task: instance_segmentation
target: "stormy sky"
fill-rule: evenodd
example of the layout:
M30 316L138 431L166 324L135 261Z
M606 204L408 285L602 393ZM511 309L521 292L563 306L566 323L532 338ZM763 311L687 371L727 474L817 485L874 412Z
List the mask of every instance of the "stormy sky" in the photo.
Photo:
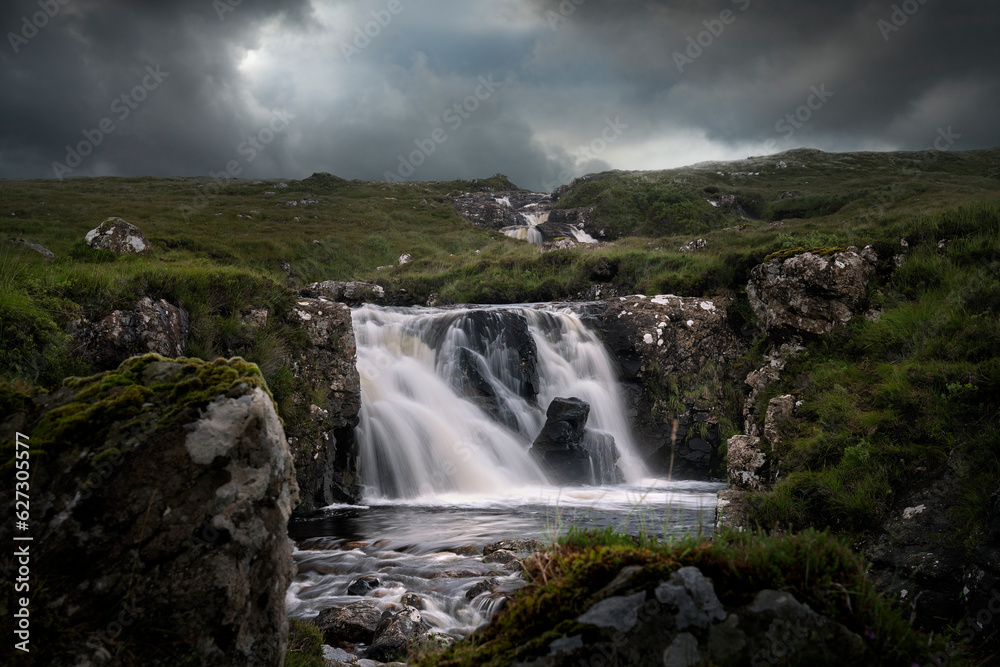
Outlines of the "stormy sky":
M353 0L5 0L0 8L0 84L0 178L48 178L104 175L301 177L323 170L349 179L437 180L505 174L522 187L547 190L585 173L607 169L652 169L771 153L802 146L832 151L984 148L1000 145L1000 3L971 0L824 1L760 0Z

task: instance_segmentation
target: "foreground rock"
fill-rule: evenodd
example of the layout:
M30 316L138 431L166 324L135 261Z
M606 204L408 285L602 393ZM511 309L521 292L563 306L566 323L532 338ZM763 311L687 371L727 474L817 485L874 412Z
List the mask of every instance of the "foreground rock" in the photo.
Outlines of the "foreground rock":
M397 660L405 659L412 644L422 637L428 635L427 627L424 622L419 610L412 607L404 607L402 611L394 613L388 609L383 613L376 629L373 643L363 654L364 658L386 663Z
M95 323L83 318L72 323L69 332L86 360L95 370L109 370L115 368L129 357L138 354L153 353L168 357L177 357L186 355L189 327L188 312L162 299L154 300L149 297L142 297L130 311L116 310Z
M107 250L119 254L144 254L149 251L150 245L142 230L118 217L109 217L101 225L87 233L85 240L88 246L94 250Z
M609 434L601 432L590 432L585 428L590 411L589 403L577 398L557 398L549 404L546 412L547 420L529 451L553 482L559 484L608 484L620 482L623 477L616 463L620 457L613 439Z
M294 572L286 528L297 490L285 435L257 367L238 359L207 362L148 355L127 360L119 369L87 378L70 378L50 394L14 397L0 427L0 438L14 442L16 432L30 437L31 457L31 551L32 597L31 647L38 664L132 664L173 666L178 664L273 665L282 663L287 635L284 595ZM11 545L10 522L0 528L0 537Z
M753 269L747 288L748 299L763 329L769 334L786 335L822 335L847 322L864 310L868 300L868 281L874 273L877 258L870 246L861 251L852 247L845 250L831 249L781 253Z
M594 604L576 619L579 628L546 643L540 655L520 664L535 666L567 667L595 663L628 666L665 665L669 667L689 667L701 664L747 665L774 664L833 666L860 664L865 652L862 638L842 625L815 612L789 593L766 589L758 592L750 603L735 607L726 607L720 602L712 583L698 568L683 567L651 588L635 588L630 584L642 568L625 568L613 584L618 590Z
M745 353L745 346L729 321L726 301L661 295L652 298L634 296L609 299L601 304L602 311L588 314L600 331L611 352L621 366L629 413L646 461L659 475L670 472L679 477L707 478L716 474L720 466L721 421L738 421L739 413L731 414L729 394L738 393L744 377L732 364Z
M372 643L382 613L376 604L365 599L342 608L332 608L321 611L314 622L322 631L325 643L333 647Z
M305 329L309 342L305 347L295 350L291 365L293 374L302 384L302 390L295 392L292 397L297 409L308 416L295 422L286 421L286 433L295 458L296 474L302 497L295 515L305 515L334 503L351 503L360 500L357 445L353 430L358 424L361 404L359 375L356 366L357 352L350 309L346 304L327 300L306 298L298 300L289 316L291 320Z

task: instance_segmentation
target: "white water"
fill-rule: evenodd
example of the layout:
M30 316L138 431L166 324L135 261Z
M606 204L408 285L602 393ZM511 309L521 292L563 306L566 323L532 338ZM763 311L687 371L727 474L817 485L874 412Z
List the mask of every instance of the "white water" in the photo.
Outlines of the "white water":
M537 349L538 387L537 404L524 397L524 379L518 375L517 351L503 346L503 331L489 330L486 340L475 340L465 317L472 309L384 308L367 305L353 310L362 392L362 409L357 435L361 455L360 470L368 498L429 499L442 494L532 497L547 484L545 476L527 452L545 422L544 410L555 396L582 398L592 406L587 427L611 433L622 456L619 465L627 482L638 483L644 474L636 449L612 362L600 341L572 313L546 311L530 307L513 307L505 309L524 318ZM498 400L504 424L497 422L477 400L461 390L462 368L458 360L463 351L473 357Z
M504 308L523 317L537 351L537 404L525 399L527 383L511 350L505 349L503 321L486 320L489 326L469 327L467 315L484 309L394 309L364 306L353 311L362 386L361 422L357 431L365 490L364 506L331 506L315 518L290 524L297 574L285 597L290 617L310 619L326 608L346 606L360 599L345 592L355 576L376 575L382 585L364 597L382 610L399 609L404 592L416 593L425 601L422 616L433 631L461 637L491 619L499 599L488 592L467 600L466 591L488 578L496 578L503 590L512 591L525 583L521 576L484 562L481 555L458 555L467 544L478 548L502 538L535 538L550 544L572 526L598 528L610 526L633 535L641 531L657 536L712 532L717 491L723 484L650 479L639 462L612 362L599 340L573 314L526 306ZM555 396L584 398L592 406L587 426L614 435L626 483L612 486L551 486L526 451L544 423L544 410ZM462 353L471 359L504 408L492 415L467 391L463 393ZM364 646L350 649L359 655Z
M525 222L525 226L517 226L507 227L500 231L509 237L540 245L544 240L542 234L535 227L548 221L549 212L545 211L541 213L527 213L522 211L520 214ZM597 243L595 239L583 230L567 225L567 229L577 242L584 243Z

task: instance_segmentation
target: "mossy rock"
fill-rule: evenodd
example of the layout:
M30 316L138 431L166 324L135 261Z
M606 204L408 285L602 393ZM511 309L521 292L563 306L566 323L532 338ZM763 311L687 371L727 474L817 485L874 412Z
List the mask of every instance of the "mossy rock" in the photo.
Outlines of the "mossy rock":
M772 253L765 257L764 261L768 262L774 259L784 260L801 254L810 253L823 257L846 251L846 248L839 246L822 246L820 247L813 247L807 248L799 247L786 249Z

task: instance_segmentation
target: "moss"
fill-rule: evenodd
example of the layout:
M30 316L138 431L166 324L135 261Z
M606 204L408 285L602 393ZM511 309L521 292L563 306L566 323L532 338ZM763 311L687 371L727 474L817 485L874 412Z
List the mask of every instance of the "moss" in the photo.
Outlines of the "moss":
M323 667L326 663L323 657L323 635L319 628L311 623L295 619L289 619L289 628L288 645L284 663L285 667Z
M810 253L820 256L829 256L836 253L846 251L846 248L838 246L822 246L806 248L801 247L784 249L767 255L764 260L766 262L776 259L784 260L801 254Z
M245 386L268 390L258 368L239 358L209 362L185 358L171 360L154 354L127 359L117 369L85 378L70 378L64 381L62 391L73 391L72 396L68 402L47 412L30 434L45 449L75 446L100 449L105 443L113 426L120 430L135 426L142 428L156 428L168 425L180 415L203 407L216 398L242 391ZM136 419L145 413L155 413L156 417L152 424ZM171 373L170 381L157 381L157 373ZM97 457L109 455L106 450L95 453ZM153 367L154 364L171 364L173 367Z

